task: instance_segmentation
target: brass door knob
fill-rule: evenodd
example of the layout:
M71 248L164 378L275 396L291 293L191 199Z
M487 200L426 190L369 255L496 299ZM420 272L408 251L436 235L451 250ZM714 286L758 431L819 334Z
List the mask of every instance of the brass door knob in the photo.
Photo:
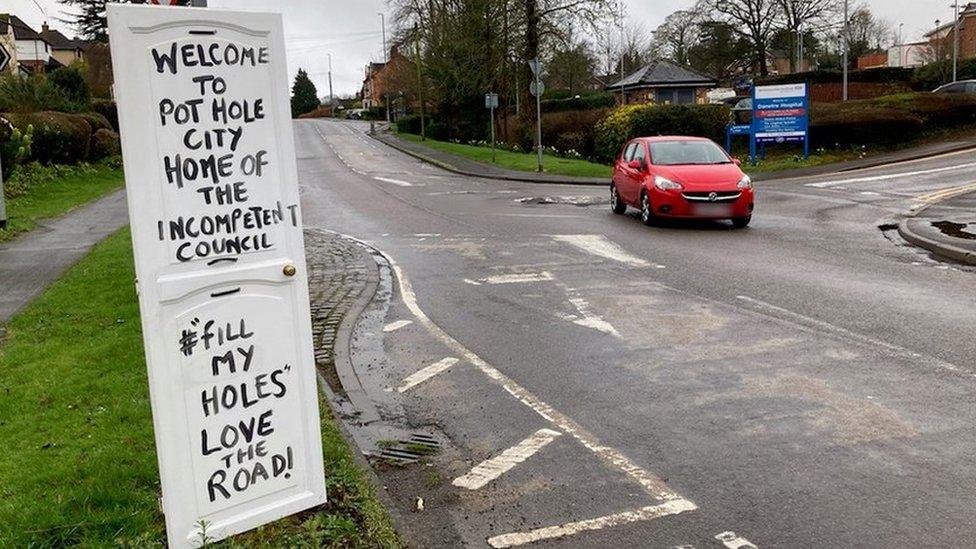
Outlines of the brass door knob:
M294 276L297 272L297 270L295 266L290 264L284 266L283 270L283 274L286 276L290 277Z

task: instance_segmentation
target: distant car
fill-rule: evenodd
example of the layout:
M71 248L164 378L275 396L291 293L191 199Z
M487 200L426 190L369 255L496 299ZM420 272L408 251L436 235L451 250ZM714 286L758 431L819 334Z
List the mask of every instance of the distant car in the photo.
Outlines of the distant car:
M703 138L672 136L636 138L625 145L616 162L610 192L611 210L617 214L624 214L629 206L641 209L641 218L645 225L653 225L658 218L727 219L737 228L744 228L750 223L754 207L754 189L750 178L740 169L738 160L732 158L719 146L711 140Z
M746 97L744 98L740 98L732 107L733 123L739 125L747 125L751 124L752 108L752 97Z
M933 93L966 94L976 94L976 80L964 80L947 84L940 87L933 91Z

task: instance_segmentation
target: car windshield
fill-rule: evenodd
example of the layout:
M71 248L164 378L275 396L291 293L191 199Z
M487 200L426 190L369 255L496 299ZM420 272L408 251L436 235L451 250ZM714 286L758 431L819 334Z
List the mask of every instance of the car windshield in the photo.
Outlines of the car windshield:
M652 162L656 165L687 165L720 164L731 163L730 159L721 148L709 141L664 141L650 143Z

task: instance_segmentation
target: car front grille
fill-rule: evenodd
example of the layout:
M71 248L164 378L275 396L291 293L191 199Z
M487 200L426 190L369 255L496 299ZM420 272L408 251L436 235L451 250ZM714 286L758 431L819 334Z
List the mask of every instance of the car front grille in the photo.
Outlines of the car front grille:
M691 202L699 202L722 203L734 202L740 197L742 193L738 191L723 191L709 192L687 192L683 193L684 198Z

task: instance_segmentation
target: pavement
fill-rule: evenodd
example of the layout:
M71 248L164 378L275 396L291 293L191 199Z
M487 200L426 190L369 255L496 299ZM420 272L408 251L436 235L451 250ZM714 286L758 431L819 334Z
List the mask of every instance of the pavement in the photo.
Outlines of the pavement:
M899 234L909 242L929 251L938 257L969 265L976 265L976 187L968 193L950 197L939 203L932 205L901 221L898 228Z
M357 383L378 417L367 422L343 413L350 431L379 424L436 440L436 451L412 463L373 462L395 509L410 519L404 534L412 547L551 547L844 547L965 546L976 528L976 467L971 458L976 447L976 343L970 334L976 322L972 283L976 268L939 261L903 240L894 228L921 203L934 203L976 181L976 153L962 151L857 171L761 183L754 225L739 232L722 223L676 223L646 229L632 211L623 217L610 214L603 189L460 177L370 139L363 124L310 120L295 123L305 224L350 235L376 252L377 292L350 335L350 362Z
M8 242L0 243L0 304L0 325L6 323L11 317L62 275L65 271L88 253L94 245L128 223L124 191L117 191L57 218L40 222L37 228Z

